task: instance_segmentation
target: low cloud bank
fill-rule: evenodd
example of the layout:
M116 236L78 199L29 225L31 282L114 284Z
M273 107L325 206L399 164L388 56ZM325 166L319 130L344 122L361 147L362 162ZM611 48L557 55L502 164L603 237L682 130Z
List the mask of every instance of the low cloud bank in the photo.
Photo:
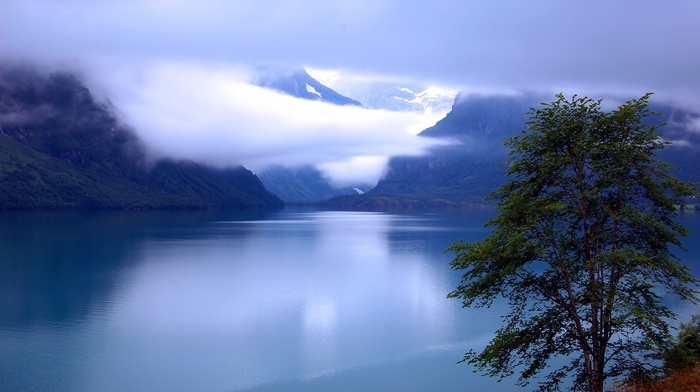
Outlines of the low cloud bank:
M431 146L446 142L414 136L426 126L424 117L416 113L375 110L304 100L253 85L249 81L255 76L249 68L164 62L160 62L107 75L92 75L92 81L101 85L127 125L132 126L155 158L166 157L191 160L218 167L242 165L259 172L269 165L315 165L337 184L377 183L390 156L421 155Z

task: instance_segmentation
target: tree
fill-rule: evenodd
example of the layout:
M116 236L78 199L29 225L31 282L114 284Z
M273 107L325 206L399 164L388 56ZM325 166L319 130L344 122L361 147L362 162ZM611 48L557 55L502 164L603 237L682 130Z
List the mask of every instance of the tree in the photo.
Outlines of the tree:
M674 345L664 354L664 365L666 370L670 372L680 370L686 370L696 365L700 362L700 315L693 315L689 323L681 323L677 339L674 341Z
M675 315L662 303L663 295L675 295L684 300L694 300L696 280L671 252L671 246L681 247L679 237L688 233L674 218L683 197L694 193L693 185L678 181L669 171L669 165L658 160L654 152L669 146L656 131L662 124L648 124L657 115L647 108L651 94L629 101L610 112L602 110L600 101L574 96L569 100L559 93L557 100L529 110L528 129L504 142L510 149L508 176L512 179L489 197L496 200L499 214L486 224L494 229L485 240L469 243L458 241L446 250L457 253L450 264L454 270L464 270L461 282L447 297L462 299L464 307L489 307L497 297L503 297L509 302L510 312L502 317L504 323L482 352L468 351L462 361L474 365L485 374L502 378L519 371L518 385L527 385L533 377L545 373L539 384L539 390L558 390L562 382L572 382L572 390L603 391L605 379L630 376L655 369L671 340L668 323Z

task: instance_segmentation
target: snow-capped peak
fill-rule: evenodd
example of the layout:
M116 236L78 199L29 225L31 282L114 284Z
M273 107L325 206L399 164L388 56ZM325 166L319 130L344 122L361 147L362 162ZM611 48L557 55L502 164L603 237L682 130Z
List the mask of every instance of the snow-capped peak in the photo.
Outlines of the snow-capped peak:
M418 126L424 126L418 132L434 124L445 116L451 109L458 91L455 89L402 82L395 80L367 77L360 75L347 75L337 71L327 71L307 69L310 75L341 94L361 102L365 108L418 113L422 115L424 121Z
M458 92L457 90L431 86L422 91L417 93L408 88L399 88L399 90L409 95L409 98L395 96L393 97L414 107L413 111L430 112L443 112L445 113L451 109L451 106Z

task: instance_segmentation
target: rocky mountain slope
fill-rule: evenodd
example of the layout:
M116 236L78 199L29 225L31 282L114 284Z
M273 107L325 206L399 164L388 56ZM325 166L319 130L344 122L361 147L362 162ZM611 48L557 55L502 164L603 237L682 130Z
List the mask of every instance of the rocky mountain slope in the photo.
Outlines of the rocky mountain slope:
M397 157L390 160L388 174L371 190L364 195L348 196L327 201L324 205L330 208L365 208L376 209L410 207L424 207L469 206L488 203L485 199L488 194L507 181L505 167L501 164L507 160L508 151L502 144L504 140L519 133L526 128L528 108L538 106L540 102L550 101L554 98L523 94L512 96L458 96L450 113L435 125L423 131L420 137L450 137L456 142L451 145L434 148L430 154L420 157ZM667 125L660 129L664 139L673 142L673 146L662 151L659 158L675 165L674 174L686 181L700 181L700 134L697 130L700 123L700 111L696 112L680 109L674 106L654 103L651 108L664 115Z

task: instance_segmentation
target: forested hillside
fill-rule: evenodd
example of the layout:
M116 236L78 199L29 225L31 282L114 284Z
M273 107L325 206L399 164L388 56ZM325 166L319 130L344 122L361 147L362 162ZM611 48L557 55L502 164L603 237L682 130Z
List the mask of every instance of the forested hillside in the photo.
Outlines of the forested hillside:
M74 74L63 72L45 73L26 66L2 64L0 70L0 209L43 208L109 208L132 209L173 208L238 208L242 209L276 207L283 204L275 195L267 191L253 173L242 167L222 170L207 167L193 162L159 161L150 160L135 134L126 125L119 122L108 102L99 102Z

